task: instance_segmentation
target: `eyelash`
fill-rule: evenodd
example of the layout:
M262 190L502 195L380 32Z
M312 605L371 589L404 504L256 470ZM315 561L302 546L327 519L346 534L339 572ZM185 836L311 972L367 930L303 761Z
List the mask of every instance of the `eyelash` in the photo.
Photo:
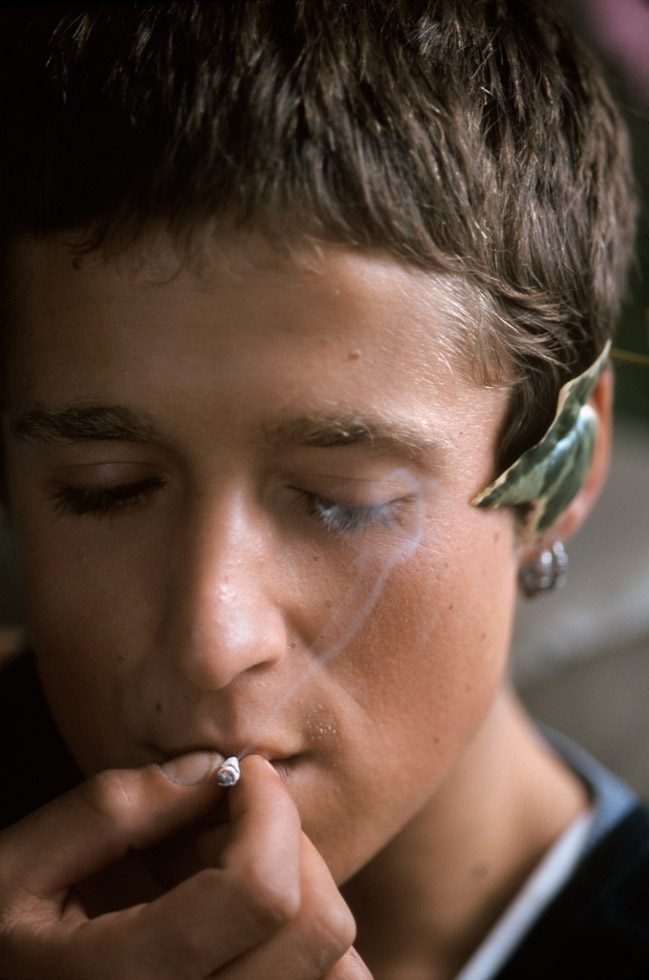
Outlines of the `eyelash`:
M147 499L166 484L164 480L154 477L132 483L106 487L70 486L61 488L51 495L57 512L76 516L87 515L101 516L137 505Z
M166 484L161 478L150 478L133 483L107 487L70 486L61 488L51 495L57 512L77 516L90 515L99 517L133 507L145 501ZM403 499L372 505L340 504L316 494L295 488L302 498L309 515L316 518L327 532L335 534L355 534L377 525L393 527L397 519L397 508L405 503Z
M305 501L307 510L312 516L316 517L328 532L339 534L354 534L378 525L393 527L397 520L397 508L407 502L403 499L372 505L360 505L340 504L318 495L305 491L299 491Z

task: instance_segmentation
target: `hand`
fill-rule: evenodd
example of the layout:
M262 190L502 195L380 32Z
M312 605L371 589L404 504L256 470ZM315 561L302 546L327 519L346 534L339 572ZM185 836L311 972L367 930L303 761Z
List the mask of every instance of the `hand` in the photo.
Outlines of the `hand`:
M207 867L149 901L90 918L75 887L135 851L147 850L207 815L222 793L208 769L209 755L198 752L160 767L104 772L0 834L0 975L3 980L270 980L368 980L371 976L352 947L355 923L321 857L301 830L298 813L287 791L272 767L258 756L243 760L241 782L229 792L231 822L218 867Z

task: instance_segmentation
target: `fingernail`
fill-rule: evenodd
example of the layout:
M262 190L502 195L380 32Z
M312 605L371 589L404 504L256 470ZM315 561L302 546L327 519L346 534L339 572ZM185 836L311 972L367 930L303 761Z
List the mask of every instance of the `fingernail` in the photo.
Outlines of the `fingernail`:
M204 751L196 751L167 761L160 766L165 775L171 782L185 786L198 784L223 761L221 756L216 753Z

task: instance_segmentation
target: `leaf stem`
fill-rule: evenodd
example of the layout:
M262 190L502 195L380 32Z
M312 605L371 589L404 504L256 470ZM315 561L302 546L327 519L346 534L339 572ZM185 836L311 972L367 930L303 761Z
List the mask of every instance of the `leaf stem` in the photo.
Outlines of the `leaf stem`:
M616 347L611 348L611 359L618 363L625 363L645 367L649 367L649 355L627 351Z

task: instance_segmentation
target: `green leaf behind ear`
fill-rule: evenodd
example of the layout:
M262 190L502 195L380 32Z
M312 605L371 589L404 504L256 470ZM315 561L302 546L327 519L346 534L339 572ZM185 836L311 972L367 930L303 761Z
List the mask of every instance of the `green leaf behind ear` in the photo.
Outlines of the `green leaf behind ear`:
M544 437L536 444L526 451L503 473L470 502L475 506L490 508L529 504L530 508L525 527L525 537L529 540L544 532L557 518L579 491L586 475L594 447L597 424L597 414L586 404L603 370L609 355L610 341L595 362L584 372L561 388L555 417Z

